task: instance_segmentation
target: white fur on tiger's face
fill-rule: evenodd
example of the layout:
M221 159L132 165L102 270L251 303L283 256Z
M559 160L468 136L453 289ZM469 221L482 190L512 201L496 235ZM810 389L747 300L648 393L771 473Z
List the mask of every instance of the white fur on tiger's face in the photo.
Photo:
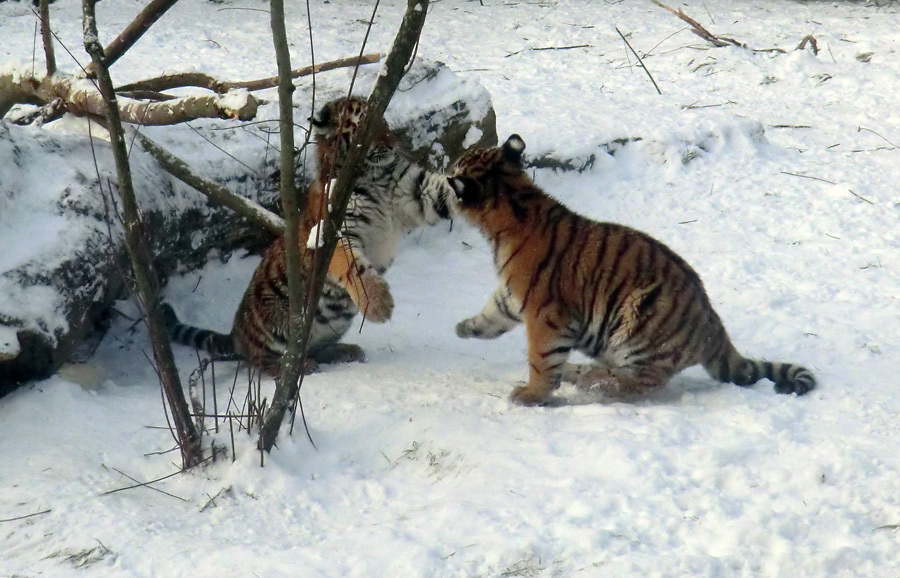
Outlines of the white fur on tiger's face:
M536 186L526 174L522 160L525 142L514 134L500 147L466 152L447 173L458 212L479 229L491 244L500 284L479 314L456 325L459 337L495 338L524 321L527 336L530 377L527 385L514 389L511 399L522 404L542 404L563 379L583 385L598 385L615 394L641 393L664 385L675 373L699 363L717 380L747 386L764 377L774 382L776 392L804 394L816 386L812 372L797 364L749 360L735 350L721 321L711 305L699 276L682 258L664 244L643 233L621 225L593 221L568 209ZM572 349L593 357L594 363L580 366L566 363Z

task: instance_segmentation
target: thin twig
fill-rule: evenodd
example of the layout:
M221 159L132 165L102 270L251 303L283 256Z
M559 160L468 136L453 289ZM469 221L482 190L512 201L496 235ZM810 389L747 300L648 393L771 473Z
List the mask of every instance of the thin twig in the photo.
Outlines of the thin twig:
M560 51L581 48L589 48L594 46L590 44L581 44L577 45L538 47L532 47L520 50L508 54L503 58L507 58L521 53L531 51L554 51L558 50Z
M156 479L145 482L140 482L127 474L116 468L113 468L113 470L136 483L134 485L115 489L99 494L102 496L108 495L122 491L128 490L141 487L146 487L148 488L166 495L186 502L187 500L181 497L151 486L153 484L175 476L183 472L180 470Z
M49 513L53 510L50 509L45 510L34 513L16 517L4 519L0 519L0 523L15 521L29 518Z
M616 27L615 29L616 31L637 59L641 66L645 71L648 76L659 94L662 94L660 89L647 68L640 57L627 40L620 30Z
M825 179L813 176L794 173L786 171L781 171L781 175L782 174L793 176L810 179L819 181L824 182L828 184L835 185L836 183Z
M849 192L854 196L859 199L869 204L874 205L875 203L868 199L859 195L853 191L848 189L848 193Z
M895 144L880 134L873 130L865 127L858 127L858 132L865 131L870 132L874 134L895 148L899 148Z

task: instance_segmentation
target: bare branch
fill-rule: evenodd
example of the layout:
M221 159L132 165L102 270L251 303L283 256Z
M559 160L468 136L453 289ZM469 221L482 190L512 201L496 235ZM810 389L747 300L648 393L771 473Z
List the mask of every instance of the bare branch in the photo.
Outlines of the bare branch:
M717 47L722 47L732 45L745 48L747 46L731 38L725 37L718 37L712 34L695 20L688 16L681 10L676 10L662 3L657 0L653 0L654 4L661 7L675 15L682 20L689 24L693 33Z
M284 232L288 288L289 318L287 346L282 358L282 372L277 380L272 402L260 428L259 449L270 452L273 447L285 413L299 390L298 382L302 374L301 355L304 313L302 262L300 239L300 215L307 202L306 195L301 199L297 198L294 174L294 148L292 95L294 88L291 78L290 54L285 25L283 0L271 0L271 26L278 70L278 82L280 138L280 163L281 167L280 194L282 209L286 224Z
M143 134L135 133L142 147L153 156L167 172L207 196L213 201L229 208L248 220L264 228L275 235L280 235L284 230L284 220L279 216L249 200L236 194L224 186L208 178L194 172L186 162L167 151Z
M45 56L47 76L52 76L56 71L56 63L53 44L53 36L50 27L49 0L40 0L39 7L39 16L41 24L41 33Z
M146 238L145 229L136 201L123 131L114 89L97 33L94 0L83 0L84 49L91 55L101 95L106 100L105 113L118 179L119 195L121 199L124 218L126 248L131 258L137 293L137 301L144 304L146 321L161 384L172 411L184 468L190 468L202 461L201 439L191 420L159 305L159 293L158 282L152 267L152 259Z
M278 86L278 76L248 81L221 81L205 73L198 72L165 75L158 77L139 81L118 87L116 92L139 91L149 91L158 92L171 89L191 86L207 89L220 94L233 89L245 89L249 91L254 91L271 88ZM380 54L368 54L360 57L356 56L304 67L290 71L291 78L297 78L336 69L380 62Z
M106 67L109 67L134 45L147 30L175 4L178 0L152 0L148 4L117 38L112 41L104 50ZM91 62L85 70L86 75L92 78L95 74L96 65Z
M590 44L579 44L577 45L559 46L537 47L532 47L509 53L504 57L507 58L517 55L524 52L535 51L561 51L582 48L589 48L594 46Z

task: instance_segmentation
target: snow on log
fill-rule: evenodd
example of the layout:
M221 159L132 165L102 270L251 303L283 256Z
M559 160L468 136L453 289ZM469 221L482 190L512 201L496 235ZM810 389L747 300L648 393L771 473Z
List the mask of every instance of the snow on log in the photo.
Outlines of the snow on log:
M143 101L120 96L117 100L123 122L144 125L170 125L202 118L214 118L248 120L255 118L260 103L245 89L236 89L221 95L188 96L160 102ZM66 110L80 116L90 115L102 117L106 108L102 95L91 80L61 75L37 76L26 70L8 68L0 72L0 116L4 115L15 103L50 103L58 99L65 104Z

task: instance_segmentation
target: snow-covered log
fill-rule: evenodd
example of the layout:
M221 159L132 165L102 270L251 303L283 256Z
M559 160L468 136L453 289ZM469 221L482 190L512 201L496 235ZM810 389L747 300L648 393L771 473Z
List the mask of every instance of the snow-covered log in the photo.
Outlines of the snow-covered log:
M100 330L114 300L124 295L126 267L121 226L115 215L115 170L107 141L87 136L86 121L67 116L42 128L17 126L0 122L0 347L0 394L10 390L16 383L48 376L74 355L83 356L88 337ZM385 116L413 155L434 167L442 168L468 146L496 144L495 118L489 95L481 86L456 74L440 63L419 63L408 73ZM138 202L149 223L157 268L163 275L202 264L214 251L229 252L249 235L268 236L166 173L152 156L135 146L130 155ZM273 209L276 205L277 154L266 141L276 122L235 127L234 123L212 120L193 122L194 129L179 126L144 129L155 141L189 163L198 172L212 178L253 201ZM317 79L316 106L345 93L352 71L336 71ZM312 108L311 80L300 79L294 97L298 119L307 117ZM373 83L377 69L360 70L353 93L365 94ZM312 154L297 167L301 185L312 172ZM278 119L275 104L262 104L257 118ZM94 123L91 128L95 137L102 131ZM306 134L298 128L298 143Z
M58 100L64 103L66 110L79 116L90 115L102 117L106 109L106 105L98 89L91 80L62 75L38 76L25 69L8 69L0 72L0 116L4 115L17 103L47 104ZM142 125L169 125L202 118L218 118L242 120L249 120L255 117L259 103L246 89L236 89L221 95L188 96L162 102L151 102L122 97L117 98L122 121Z

